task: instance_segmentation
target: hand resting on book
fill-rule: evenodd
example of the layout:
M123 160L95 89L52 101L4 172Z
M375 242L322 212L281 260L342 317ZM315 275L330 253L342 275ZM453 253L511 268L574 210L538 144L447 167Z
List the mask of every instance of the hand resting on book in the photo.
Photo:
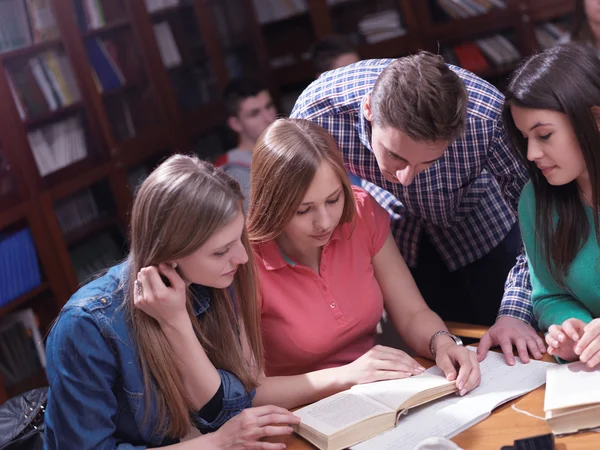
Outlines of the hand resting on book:
M344 384L349 386L385 380L405 378L422 373L426 370L418 362L403 351L389 347L378 345L368 351L355 361L347 365L339 372L344 375L349 379Z
M447 380L452 381L456 380L456 385L459 395L464 395L478 386L481 380L481 376L477 353L469 350L462 346L456 345L453 340L449 339L440 343L436 350L436 364L444 373Z

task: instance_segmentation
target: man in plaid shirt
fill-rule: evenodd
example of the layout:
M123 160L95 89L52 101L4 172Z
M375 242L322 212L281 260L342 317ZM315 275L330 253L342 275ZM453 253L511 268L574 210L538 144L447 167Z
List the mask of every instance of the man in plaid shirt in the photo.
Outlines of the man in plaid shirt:
M491 346L500 345L509 364L514 364L513 344L524 362L529 362L528 350L536 358L541 358L546 346L531 326L533 322L528 269L516 222L516 212L520 193L527 180L526 170L510 152L501 118L503 96L497 89L468 71L444 64L442 57L426 52L394 60L367 60L323 74L301 94L290 117L308 119L327 129L337 142L349 171L368 182L364 186L391 215L393 235L426 301L443 319L490 325L496 321L480 342L479 355L482 360Z

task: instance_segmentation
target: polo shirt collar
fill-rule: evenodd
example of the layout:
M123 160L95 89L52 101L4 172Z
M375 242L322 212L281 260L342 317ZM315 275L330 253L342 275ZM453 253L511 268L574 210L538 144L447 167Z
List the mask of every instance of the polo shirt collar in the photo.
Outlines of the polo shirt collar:
M371 144L372 133L371 124L365 117L364 114L365 103L367 98L371 93L369 93L362 98L360 108L358 112L358 116L355 124L355 128L357 132L359 138L361 142L369 151L373 152Z
M283 252L274 239L270 241L262 244L260 244L258 249L261 261L266 270L277 270L287 266L295 266L294 261L286 255ZM340 239L342 231L341 229L343 226L338 225L334 231L327 245L331 242Z

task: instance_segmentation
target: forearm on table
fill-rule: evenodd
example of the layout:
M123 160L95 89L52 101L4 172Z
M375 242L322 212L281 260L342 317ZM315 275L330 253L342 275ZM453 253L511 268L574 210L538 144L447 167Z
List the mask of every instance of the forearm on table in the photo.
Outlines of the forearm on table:
M299 375L285 376L263 377L258 388L253 402L253 406L259 406L271 404L288 409L314 402L320 399L351 387L351 383L349 383L343 375L343 366L336 368L330 368Z
M192 324L189 322L175 326L161 325L162 330L170 346L178 361L178 369L185 387L194 409L199 410L215 395L221 383L220 375L207 356L198 339L195 334Z

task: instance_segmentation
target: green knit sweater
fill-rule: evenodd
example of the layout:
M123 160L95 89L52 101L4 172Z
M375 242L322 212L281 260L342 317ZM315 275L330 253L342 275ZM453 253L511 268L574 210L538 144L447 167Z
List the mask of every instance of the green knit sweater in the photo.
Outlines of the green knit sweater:
M587 240L572 262L565 282L567 289L561 288L554 281L546 265L541 243L535 243L535 230L536 226L534 189L530 181L523 189L519 203L519 220L523 241L525 246L531 279L533 308L535 317L541 330L546 331L551 324L560 324L568 318L577 318L587 323L596 318L600 317L600 249L594 231L592 208L586 206L586 214L590 224L590 234ZM555 215L555 222L559 218Z

